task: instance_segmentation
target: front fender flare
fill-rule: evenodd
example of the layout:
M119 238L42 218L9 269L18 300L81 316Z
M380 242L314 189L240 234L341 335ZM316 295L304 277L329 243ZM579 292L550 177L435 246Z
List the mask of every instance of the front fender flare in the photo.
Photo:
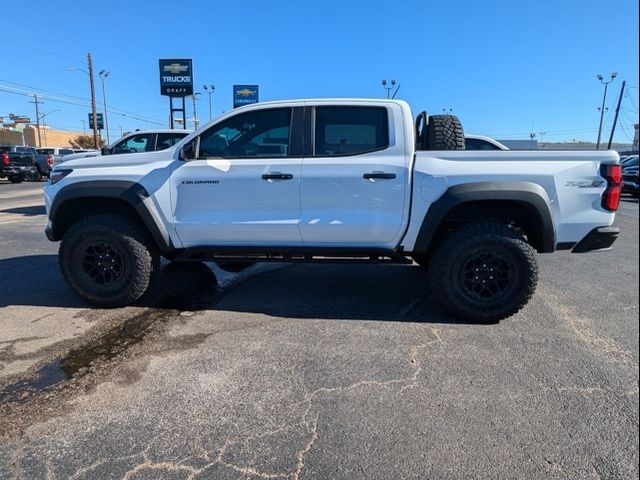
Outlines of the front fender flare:
M146 189L140 184L136 182L117 180L95 180L75 183L65 186L55 195L50 210L49 217L52 227L50 231L51 240L61 240L62 234L55 227L58 214L62 205L71 200L85 198L113 198L124 201L132 207L162 252L168 252L174 249L169 233L165 227L161 216Z

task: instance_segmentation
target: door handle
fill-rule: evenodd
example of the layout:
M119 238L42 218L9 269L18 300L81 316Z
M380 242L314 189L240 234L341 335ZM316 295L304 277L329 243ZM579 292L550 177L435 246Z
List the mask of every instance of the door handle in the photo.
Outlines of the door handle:
M291 174L276 172L272 172L274 173L264 174L260 177L264 180L289 180L293 179L293 175Z
M363 178L368 180L377 179L394 179L396 178L396 174L392 173L380 172L369 172L371 173L367 173L363 174Z

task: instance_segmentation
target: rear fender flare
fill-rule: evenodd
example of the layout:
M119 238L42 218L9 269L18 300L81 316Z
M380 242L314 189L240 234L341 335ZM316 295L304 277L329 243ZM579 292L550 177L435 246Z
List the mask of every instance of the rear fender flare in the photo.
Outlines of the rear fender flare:
M521 203L534 208L538 215L538 222L543 228L541 245L537 250L542 253L547 253L555 251L556 243L556 231L554 219L551 210L551 202L546 192L540 185L529 182L478 182L452 186L435 202L431 205L421 225L413 251L417 253L426 253L440 225L450 211L457 206L466 203L486 201L508 201Z

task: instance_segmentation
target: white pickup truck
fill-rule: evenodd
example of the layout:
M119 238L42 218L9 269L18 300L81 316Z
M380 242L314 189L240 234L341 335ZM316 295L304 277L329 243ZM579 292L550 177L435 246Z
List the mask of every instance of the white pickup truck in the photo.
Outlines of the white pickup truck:
M419 115L415 123L409 106L401 100L324 99L261 103L233 110L191 134L171 149L134 155L110 155L98 163L89 159L69 161L55 167L44 193L48 217L47 236L52 241L62 240L59 255L62 272L69 285L83 298L99 307L131 304L145 293L158 270L160 256L176 261L258 262L333 262L416 263L428 269L431 288L425 285L425 295L431 291L452 314L484 322L508 317L524 306L533 294L538 279L535 252L550 253L558 249L583 252L610 248L620 231L612 226L621 191L619 158L616 152L561 152L465 151L463 130L456 117Z

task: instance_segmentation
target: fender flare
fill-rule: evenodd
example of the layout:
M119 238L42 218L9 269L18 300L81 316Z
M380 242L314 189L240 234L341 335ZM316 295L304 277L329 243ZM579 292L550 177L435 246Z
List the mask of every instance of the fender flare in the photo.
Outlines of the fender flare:
M546 192L540 185L530 182L479 182L452 186L435 202L429 208L420 228L413 251L426 254L437 230L448 213L457 206L465 203L487 201L506 201L517 202L531 207L536 211L538 216L537 220L542 226L540 253L549 253L555 251L556 245L556 231L554 219L551 210L551 202Z
M151 200L148 192L142 185L136 182L116 180L96 180L74 183L63 187L54 197L49 214L49 219L52 226L50 230L52 240L60 240L62 236L60 232L56 230L56 219L62 206L68 201L83 198L112 198L125 201L137 214L157 245L163 253L175 250L173 243L156 206Z

